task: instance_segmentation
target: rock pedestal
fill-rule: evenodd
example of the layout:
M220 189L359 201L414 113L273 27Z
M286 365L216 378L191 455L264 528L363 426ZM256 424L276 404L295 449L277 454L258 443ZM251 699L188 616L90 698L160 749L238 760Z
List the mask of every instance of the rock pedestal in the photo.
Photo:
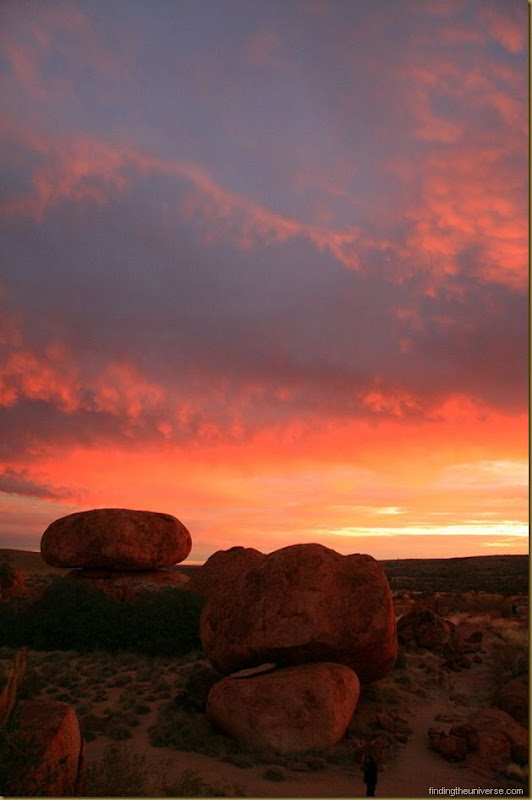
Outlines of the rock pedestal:
M69 515L53 522L44 533L41 542L41 553L44 560L52 566L79 568L68 574L73 578L85 580L110 596L123 600L130 600L142 593L157 590L163 587L184 588L188 581L188 576L164 568L169 567L184 560L190 552L192 543L190 533L178 519L168 514L124 509L97 509Z
M249 675L241 673L223 679L211 689L207 704L207 714L215 724L245 746L258 749L273 749L278 752L293 753L332 746L342 738L357 704L359 695L359 682L355 673L346 666L332 663L314 663L259 673L251 670Z
M157 591L163 588L188 588L189 577L177 571L168 570L124 571L78 569L68 573L67 577L86 582L113 598L123 601L130 601L142 594Z

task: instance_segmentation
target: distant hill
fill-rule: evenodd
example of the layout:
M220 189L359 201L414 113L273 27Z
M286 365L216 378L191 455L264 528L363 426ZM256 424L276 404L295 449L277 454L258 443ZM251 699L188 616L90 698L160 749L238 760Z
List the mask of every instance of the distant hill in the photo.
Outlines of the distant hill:
M401 559L380 561L392 588L396 590L427 591L481 591L506 595L519 594L528 594L529 584L529 557L525 555L482 556L440 559ZM0 563L7 561L15 568L25 571L28 575L65 574L65 569L52 567L45 563L39 552L0 548ZM196 564L185 563L177 565L174 569L190 574L200 567Z
M22 570L29 575L58 574L64 574L65 570L48 565L42 558L40 552L27 551L14 549L0 548L0 563L8 562L14 569Z
M525 555L494 555L440 559L408 559L386 560L380 562L386 573L392 589L405 589L421 591L449 591L454 592L481 591L506 595L529 594L529 557Z
M48 565L43 559L40 552L5 548L0 548L0 564L7 561L13 568L22 570L31 576L36 575L54 574L59 575L66 575L67 569L63 568L58 568ZM183 564L172 568L189 574L199 567L198 565L190 564Z

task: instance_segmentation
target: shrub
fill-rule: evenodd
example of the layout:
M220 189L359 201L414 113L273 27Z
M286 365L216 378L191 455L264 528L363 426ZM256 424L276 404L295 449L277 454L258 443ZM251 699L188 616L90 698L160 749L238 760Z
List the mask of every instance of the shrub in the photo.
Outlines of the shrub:
M118 651L131 651L153 655L180 656L199 648L199 618L203 602L201 597L185 590L168 588L139 597L131 603L121 602L104 594L92 586L71 578L55 578L34 606L19 598L14 598L0 605L0 640L14 647L28 646L37 650L71 650L86 652L95 650ZM102 679L113 676L113 670L108 663L100 663Z
M154 775L154 768L149 766L146 755L135 753L130 746L118 745L111 745L104 753L102 758L97 764L89 764L87 770L86 795L93 797L130 797L147 796L149 792L149 779Z
M214 685L221 680L222 676L215 670L209 666L198 665L198 668L193 670L188 676L185 681L182 693L178 697L178 703L185 709L191 711L205 711L209 692Z
M176 707L174 703L160 705L156 723L148 731L151 744L156 747L168 747L172 749L189 752L191 751L218 758L229 753L240 752L240 747L229 737L214 729L205 714L197 713L188 713Z
M274 781L283 781L287 779L287 775L285 770L281 767L277 766L271 766L266 769L263 773L263 777L267 780Z
M517 644L512 644L507 642L505 645L498 645L493 648L491 658L491 671L494 682L498 685L502 685L511 679L527 673L529 666L527 649Z
M113 726L106 728L106 732L109 737L117 741L122 741L127 739L132 738L132 733L127 726L118 724Z
M0 563L0 590L11 586L13 582L14 578L14 571L11 565L7 561L3 561L5 562Z
M172 797L242 797L246 796L244 790L240 786L227 785L229 786L212 785L207 781L196 771L188 769L184 771L178 779L173 783L169 785L166 784L162 786L162 791L165 796Z
M406 660L406 654L403 647L399 646L397 657L394 669L401 670L405 669L407 665Z

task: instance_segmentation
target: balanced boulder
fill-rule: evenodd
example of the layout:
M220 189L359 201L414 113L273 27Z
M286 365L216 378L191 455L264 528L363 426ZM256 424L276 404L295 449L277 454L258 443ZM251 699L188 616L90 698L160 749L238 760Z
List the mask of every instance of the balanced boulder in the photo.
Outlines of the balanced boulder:
M216 669L224 674L270 661L284 666L321 661L330 661L346 665L355 671L363 684L381 678L394 666L397 653L395 619L392 598L386 577L381 567L371 556L359 554L344 556L319 544L301 544L282 548L263 558L230 581L221 584L209 598L202 612L200 631L203 648Z
M256 674L245 674L230 676L215 684L210 692L207 703L207 714L211 721L242 744L255 749L272 749L281 753L300 752L332 746L342 738L357 704L359 695L359 682L355 673L346 666L333 663L313 663Z
M169 514L123 509L98 509L72 514L54 521L46 530L41 541L41 555L48 564L58 567L82 567L95 569L134 570L154 569L172 565L184 560L190 552L192 543L189 532L179 520Z

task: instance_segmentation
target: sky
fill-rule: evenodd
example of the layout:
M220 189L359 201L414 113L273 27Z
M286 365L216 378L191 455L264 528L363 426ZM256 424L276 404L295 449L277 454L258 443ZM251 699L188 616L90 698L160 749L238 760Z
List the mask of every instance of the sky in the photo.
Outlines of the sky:
M0 6L1 177L0 184L0 546L37 550L46 525L69 513L99 507L135 508L173 513L190 529L194 545L189 560L201 562L216 550L244 544L268 552L290 544L315 541L343 553L364 552L383 559L526 553L528 544L527 512L528 323L527 0L68 0L4 0Z

